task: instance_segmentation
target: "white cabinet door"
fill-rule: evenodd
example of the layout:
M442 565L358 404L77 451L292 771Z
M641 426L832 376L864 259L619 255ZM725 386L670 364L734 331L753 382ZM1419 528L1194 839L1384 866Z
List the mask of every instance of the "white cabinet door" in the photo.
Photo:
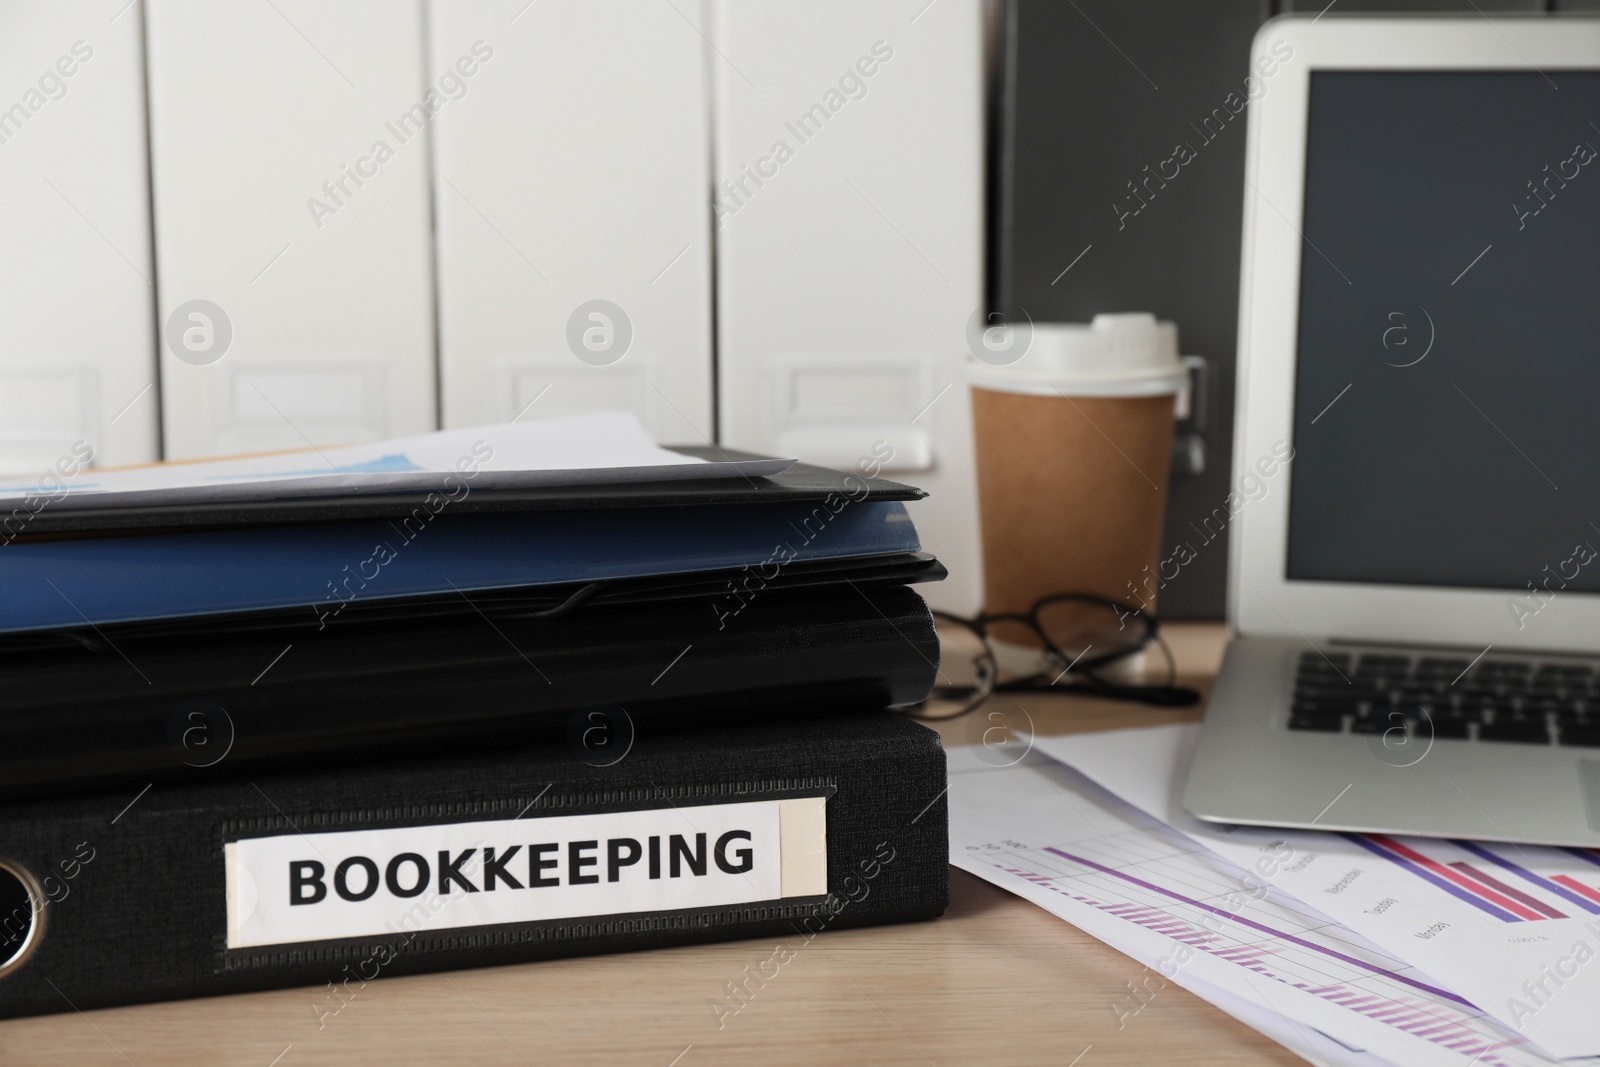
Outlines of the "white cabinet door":
M884 472L930 490L930 499L912 508L924 544L950 567L949 581L923 589L937 606L971 612L981 599L969 398L961 377L967 323L982 300L983 160L981 29L978 0L916 0L865 4L855 0L717 0L714 25L715 57L720 420L724 444L846 467L874 457L875 442L886 441L894 454Z
M712 407L708 97L700 13L695 0L432 0L430 42L433 69L459 71L464 95L435 119L442 413L449 427L606 409L629 409L664 443L705 443L713 432Z
M88 450L100 465L140 464L158 458L152 279L140 4L108 0L0 3L0 129L0 199L6 206L0 225L0 473L34 476L49 468L78 470Z
M364 440L431 430L437 422L429 189L430 128L455 102L436 71L424 69L424 15L421 0L277 0L243 3L208 0L147 0L150 115L166 457L179 458Z

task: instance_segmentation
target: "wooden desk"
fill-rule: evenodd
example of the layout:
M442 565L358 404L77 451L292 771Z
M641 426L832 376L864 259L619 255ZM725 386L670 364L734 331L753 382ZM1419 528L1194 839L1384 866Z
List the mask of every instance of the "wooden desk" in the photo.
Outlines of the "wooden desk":
M1081 1064L1299 1064L1304 1062L1172 984L1120 1026L1112 1005L1125 1003L1128 983L1142 976L1140 965L1042 910L961 872L952 870L952 906L940 921L826 934L800 949L798 958L720 1029L708 1005L745 968L769 957L777 941L750 941L382 980L372 983L320 1026L313 1005L326 1006L327 989L305 988L0 1022L0 1062L9 1066L214 1064L295 1067L308 1064L586 1064L697 1067L707 1064ZM1161 711L1057 696L1025 702L1039 732L1051 734L1173 722L1198 717L1198 711ZM1223 637L1220 625L1172 625L1170 636L1184 676L1202 686L1216 669ZM949 744L965 744L967 726L958 720L940 730Z

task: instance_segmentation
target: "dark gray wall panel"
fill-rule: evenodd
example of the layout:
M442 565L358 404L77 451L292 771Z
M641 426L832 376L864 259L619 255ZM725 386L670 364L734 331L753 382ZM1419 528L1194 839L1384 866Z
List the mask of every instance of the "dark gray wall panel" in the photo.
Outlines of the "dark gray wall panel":
M1207 356L1215 365L1206 472L1198 477L1175 477L1168 507L1166 551L1185 540L1197 555L1161 593L1160 612L1171 617L1216 617L1222 614L1227 550L1223 537L1207 542L1195 528L1225 502L1228 491L1246 108L1229 115L1243 101L1251 40L1271 8L1261 0L1074 0L1017 0L1011 23L1014 62L1002 131L998 244L994 276L996 303L1014 313L1020 307L1037 321L1086 321L1096 312L1149 311L1178 324L1183 352ZM1164 188L1146 179L1184 143L1195 155ZM1146 205L1138 209L1129 182L1138 182ZM1088 246L1089 250L1064 277L1060 272Z
M1352 14L1365 13L1463 13L1545 12L1547 0L1338 0L1331 8L1332 13ZM1279 7L1280 13L1317 13L1330 8L1329 0L1281 0Z

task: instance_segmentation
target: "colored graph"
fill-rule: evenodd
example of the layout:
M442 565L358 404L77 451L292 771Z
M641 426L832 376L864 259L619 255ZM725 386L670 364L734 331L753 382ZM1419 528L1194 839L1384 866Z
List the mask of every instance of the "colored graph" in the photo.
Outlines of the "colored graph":
M1600 849L1570 849L1522 844L1216 825L1195 820L1182 810L1178 795L1186 753L1197 740L1195 727L1183 726L1039 740L1043 753L1082 765L1112 800L1122 796L1193 844L1262 880L1332 926L1319 927L1250 909L1229 920L1165 893L1143 905L1167 916L1151 920L1226 927L1243 936L1258 930L1239 951L1273 949L1246 957L1253 963L1279 966L1293 955L1309 967L1314 959L1332 963L1330 977L1364 992L1398 1002L1412 996L1465 1012L1461 1005L1415 987L1402 995L1394 978L1375 974L1365 982L1354 976L1371 965L1464 998L1487 1014L1488 1031L1527 1040L1514 1050L1486 1050L1478 1064L1507 1060L1599 1064L1600 957L1592 949L1600 935ZM1411 1035L1387 1026L1378 1034L1368 1021L1319 1015L1325 1005L1345 1003L1346 991L1289 989L1254 978L1263 997L1281 988L1295 1000L1272 1008L1281 1016L1312 1020L1322 1032L1396 1063L1449 1065L1448 1059L1432 1058ZM1012 839L1050 845L1212 907L1224 906L1213 890L1109 860L1055 823L1046 830L1026 829L1013 812L1004 823ZM1230 949L1215 956L1192 952L1196 978L1226 985ZM1091 931L1107 927L1107 911L1086 919L1063 908L1058 913ZM1301 948L1290 936L1356 958L1355 965ZM1020 792L1014 799L1056 814L1063 804ZM1316 936L1341 927L1344 933L1329 941ZM1405 1019L1404 1009L1391 1003L1392 1018ZM1097 812L1075 798L1099 827ZM1357 943L1382 956L1350 951ZM1051 908L1038 889L1029 898Z
M1384 834L1345 834L1341 835L1363 848L1500 921L1508 923L1568 918L1575 911L1600 915L1600 892L1568 874L1541 875L1478 843L1463 841L1401 842ZM1565 850L1600 866L1600 858L1587 849ZM1486 871L1484 863L1498 869L1494 875ZM1524 884L1514 886L1507 876Z
M1413 974L1409 966L1367 946L1292 899L1273 893L1235 909L1224 903L1229 895L1249 891L1247 882L1208 854L1173 847L1176 843L1146 828L1132 833L1077 841L1069 846L1017 847L1013 841L974 856L1004 873L1165 936L1182 945L1251 972L1256 982L1279 983L1432 1045L1460 1054L1463 1062L1488 1067L1508 1067L1549 1062L1521 1045L1521 1039L1500 1030L1466 1000Z
M1548 1061L1524 1045L1523 1038L1492 1023L1473 1004L1293 898L1280 893L1165 826L1114 801L1070 790L1070 773L1013 768L1055 796L1029 796L1026 809L1039 823L1017 825L1018 796L994 823L965 802L971 776L952 775L952 841L991 841L958 848L963 865L996 880L1016 879L1062 899L1063 906L1087 908L1170 939L1175 952L1191 952L1214 961L1214 966L1242 969L1244 981L1268 1003L1278 988L1320 1000L1327 1010L1351 1013L1392 1033L1397 1053L1412 1041L1451 1052L1480 1067L1517 1067ZM1561 910L1523 888L1510 886L1510 875L1491 863L1463 855L1452 859L1473 868L1471 873L1429 856L1404 856L1399 841L1380 846L1392 857L1518 920L1517 913L1488 900L1491 896L1527 915L1545 917L1525 897L1550 911ZM1034 841L1026 845L1000 831L1003 826Z

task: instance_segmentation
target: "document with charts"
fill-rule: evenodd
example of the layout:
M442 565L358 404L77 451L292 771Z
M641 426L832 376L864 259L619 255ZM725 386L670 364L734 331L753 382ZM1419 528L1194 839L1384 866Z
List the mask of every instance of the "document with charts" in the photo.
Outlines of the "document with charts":
M1591 850L1362 834L1219 826L1195 819L1181 810L1179 782L1199 728L1185 725L1036 740L1038 749L1077 768L1123 799L1181 831L1184 835L1333 917L1382 948L1416 964L1491 1015L1559 1057L1600 1055L1600 1027L1595 1020L1600 998L1600 856ZM1462 782L1464 804L1470 803L1471 782Z
M1162 975L1201 994L1205 986L1221 989L1289 1021L1307 1037L1317 1031L1350 1049L1400 1064L1508 1067L1556 1062L1525 1036L1499 1023L1425 972L1105 791L1080 773L1035 753L1011 767L989 766L971 749L950 752L951 861L954 865L1019 894L1139 959L1154 960Z

